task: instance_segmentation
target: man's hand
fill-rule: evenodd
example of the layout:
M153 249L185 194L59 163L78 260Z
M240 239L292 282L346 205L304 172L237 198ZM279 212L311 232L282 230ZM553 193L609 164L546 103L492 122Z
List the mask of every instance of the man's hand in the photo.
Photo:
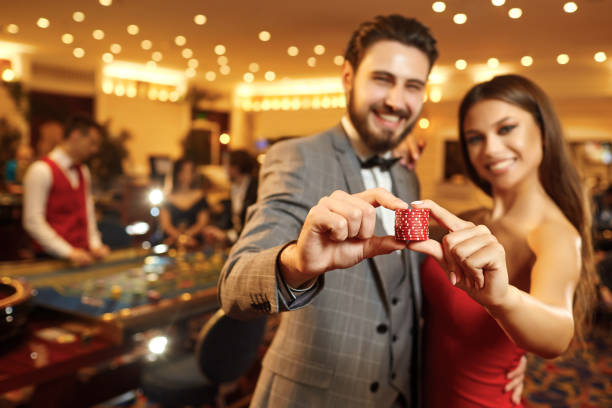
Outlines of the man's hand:
M317 205L310 210L300 233L297 243L289 246L281 253L280 260L283 277L290 286L296 287L330 270L348 268L368 258L405 248L405 243L395 240L394 236L379 237L374 235L376 220L375 207L381 205L391 210L408 208L408 204L380 187L352 195L339 190L321 199Z
M427 144L426 139L419 139L414 135L410 133L393 151L393 155L400 158L400 163L410 170L414 170L421 155Z
M74 248L68 256L68 258L74 265L79 266L83 266L91 264L94 262L94 258L90 254L90 253L82 249L78 248Z
M227 237L225 231L224 231L217 227L212 225L206 225L202 230L202 235L204 236L207 243L221 243L226 241Z
M90 253L97 259L102 259L106 257L110 252L110 251L109 247L103 244L101 246L91 249Z
M521 400L522 393L524 386L524 382L527 365L527 359L525 355L523 355L520 360L518 366L513 370L507 374L508 382L505 387L505 392L512 392L512 402L516 405L520 404Z

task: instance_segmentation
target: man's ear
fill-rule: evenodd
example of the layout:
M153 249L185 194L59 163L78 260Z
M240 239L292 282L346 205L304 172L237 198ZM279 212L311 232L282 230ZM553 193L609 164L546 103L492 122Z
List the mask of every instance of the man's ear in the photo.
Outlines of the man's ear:
M354 78L355 72L352 66L349 62L345 60L343 67L341 76L343 87L346 93L350 93L352 86Z

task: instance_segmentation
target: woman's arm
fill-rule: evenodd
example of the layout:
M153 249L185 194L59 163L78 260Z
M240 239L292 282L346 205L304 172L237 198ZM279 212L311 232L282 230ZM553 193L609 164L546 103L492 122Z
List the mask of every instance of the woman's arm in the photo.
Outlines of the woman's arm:
M180 231L172 224L170 212L166 207L162 207L160 211L160 222L163 232L171 238L176 239L180 235Z
M185 234L191 237L195 236L202 232L204 228L208 223L210 217L208 209L201 209L197 215L196 222L190 227L185 231Z

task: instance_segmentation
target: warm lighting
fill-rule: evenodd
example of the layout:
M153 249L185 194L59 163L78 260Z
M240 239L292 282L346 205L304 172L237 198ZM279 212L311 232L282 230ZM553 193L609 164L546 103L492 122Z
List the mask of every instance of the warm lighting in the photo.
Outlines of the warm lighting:
M113 54L117 54L121 52L122 48L120 44L114 43L110 45L110 50Z
M221 55L225 54L226 50L226 47L223 45L219 44L215 46L214 49L215 54L220 55Z
M559 54L556 59L558 64L564 65L568 63L570 59L568 55L566 54Z
M169 95L169 99L171 102L175 102L179 100L180 96L178 92L176 91L171 91Z
M193 58L188 60L188 67L190 68L194 68L194 69L198 67L199 65L199 61L197 59Z
M574 2L568 2L564 4L563 9L566 13L573 13L577 11L578 7L576 3Z
M271 36L271 34L267 31L261 31L258 36L261 41L266 42L270 40Z
M276 77L276 74L272 71L268 71L264 74L264 78L268 81L274 81Z
M153 70L157 68L157 63L154 61L147 61L147 64L146 62L145 67L149 70Z
M159 91L158 98L161 102L165 102L168 101L169 95L168 91L166 89L162 89Z
M50 26L50 21L46 18L45 18L42 17L37 20L37 26L40 28L46 29L47 28Z
M442 92L441 89L436 87L437 88L432 88L429 93L429 98L433 103L437 103L441 101L442 96Z
M316 65L316 58L314 57L309 57L307 60L307 65L311 67L315 67Z
M231 139L230 135L226 133L222 133L219 137L219 139L220 143L226 145L230 143Z
M230 71L231 73L231 69L228 65L224 65L219 68L219 72L223 75L229 75Z
M150 50L152 47L152 42L149 40L143 40L140 45L143 50Z
M104 31L100 29L97 29L92 32L92 34L93 38L97 40L101 40L103 39L105 35Z
M190 67L191 68L186 69L185 73L187 77L191 78L195 77L196 73L196 71L195 69Z
M184 36L180 35L179 35L175 37L174 41L176 45L180 47L185 45L186 43L186 39Z
M254 77L253 73L249 72L248 72L243 75L243 80L248 83L249 83L253 82L254 78Z
M467 17L466 14L462 13L458 13L453 16L453 19L454 23L459 25L463 24L467 21Z
M188 59L192 58L193 54L193 51L189 48L184 48L181 53L184 58Z
M113 92L114 86L113 81L109 79L105 79L102 84L102 87L103 93L107 94L111 94Z
M75 22L83 22L85 19L85 15L83 12L79 11L75 11L72 16L72 17Z
M607 60L607 56L605 52L601 51L600 51L596 53L595 52L594 59L597 62L604 62Z
M131 35L137 35L139 32L139 28L137 25L133 24L127 26L127 32Z
M497 58L489 58L487 61L487 66L490 68L495 68L499 67L500 62L499 61Z
M491 3L495 6L499 6L497 7L501 6L505 4L505 0L491 0Z
M249 70L250 72L255 73L259 71L260 67L257 63L254 62L249 64Z
M160 355L164 353L167 347L168 343L168 338L164 336L156 336L151 339L148 344L148 348L151 353L158 355Z
M455 63L455 65L456 69L461 70L465 70L467 67L467 62L463 59L458 59Z
M432 4L432 8L434 12L440 13L444 12L446 8L446 4L444 2L440 1L437 1Z
M194 16L194 23L198 25L203 25L206 23L207 19L208 18L204 15L202 14L198 14Z
M212 71L207 71L205 75L205 79L211 82L215 80L216 78L216 73Z
M316 55L323 55L325 52L325 48L324 46L319 44L320 45L316 45L313 50Z
M431 71L428 77L428 82L434 84L440 84L445 82L446 78L446 76L442 69L438 67L434 67Z
M257 160L259 164L263 164L263 163L265 159L265 155L266 154L262 153L257 156Z
M219 66L227 65L228 63L228 58L226 56L222 55L217 58L217 62Z
M113 62L114 58L113 54L108 52L107 52L102 55L102 59L105 63L109 63Z
M8 32L10 34L16 34L19 32L19 28L18 25L14 24L8 24L6 27L6 32Z
M73 35L69 33L66 33L62 35L61 39L64 44L69 44L73 43L74 39Z
M84 49L79 47L78 47L73 50L73 54L76 58L80 58L84 57L85 53Z
M523 13L521 9L519 8L511 8L508 12L508 16L513 19L517 19L521 17Z
M115 95L118 96L124 96L125 94L125 86L122 84L117 84L117 85L114 90Z
M99 4L103 6L108 6L112 5L112 0L99 0Z
M160 62L162 60L163 56L161 52L157 51L156 51L154 52L153 52L151 57L153 61Z
M427 129L429 127L430 123L430 121L426 118L421 118L418 122L418 124L419 128L423 129Z
M294 46L290 46L287 50L287 52L289 56L296 56L299 54L299 50L298 47Z
M151 100L156 100L158 96L158 91L156 88L152 87L148 90L147 97ZM153 210L159 211L159 209L157 207L153 207L151 210L151 214L152 216L156 216L160 213L154 213Z
M150 190L148 197L150 203L155 206L159 205L163 202L164 198L164 195L161 189L157 188Z
M10 82L14 80L15 78L15 72L10 68L6 68L2 73L2 80L6 82Z
M523 56L520 61L523 66L527 67L532 65L533 63L533 58L530 56Z
M129 84L126 90L126 96L130 97L128 98L133 98L137 96L137 89L135 85L133 84Z
M340 55L336 55L333 60L334 64L338 66L342 66L344 62L344 57Z

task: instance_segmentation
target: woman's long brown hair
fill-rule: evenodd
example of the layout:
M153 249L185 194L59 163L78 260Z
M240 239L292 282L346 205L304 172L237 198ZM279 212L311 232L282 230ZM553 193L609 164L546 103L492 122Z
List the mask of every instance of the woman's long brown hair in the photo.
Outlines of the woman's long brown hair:
M596 274L593 259L590 201L584 190L578 173L572 162L559 120L548 97L535 83L524 77L517 75L505 75L496 77L489 81L478 84L471 89L462 100L459 111L459 129L461 149L469 178L488 195L492 195L491 185L479 176L469 159L464 131L464 122L469 109L478 102L484 100L500 100L518 107L531 114L538 125L542 136L543 156L539 169L540 182L548 194L579 233L582 241L581 253L582 259L581 275L574 297L574 310L575 332L579 341L584 339L583 335L590 326L591 320L591 310L595 297Z

